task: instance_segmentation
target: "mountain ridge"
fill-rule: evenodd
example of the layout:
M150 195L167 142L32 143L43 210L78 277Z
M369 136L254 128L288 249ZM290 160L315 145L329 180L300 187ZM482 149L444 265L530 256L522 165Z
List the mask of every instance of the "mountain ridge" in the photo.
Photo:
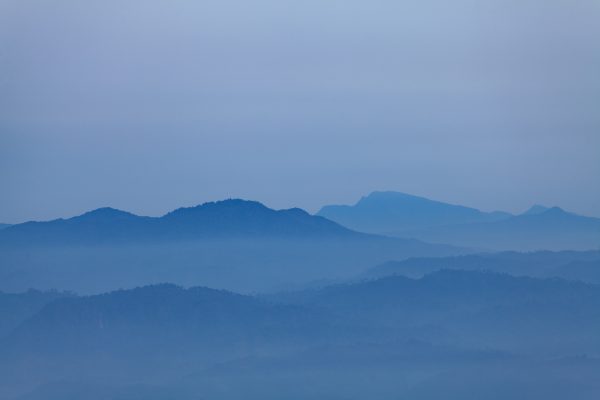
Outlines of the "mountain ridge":
M441 226L433 229L426 229L399 233L396 237L413 237L424 241L448 243L458 246L468 246L502 251L507 250L529 251L548 250L560 251L565 250L588 250L597 249L600 244L600 219L596 218L583 216L566 211L559 207L552 207L538 213L517 215L499 221Z
M576 214L566 211L559 207L548 207L535 205L522 214L516 215L500 212L485 213L476 209L444 203L398 192L373 192L352 206L325 206L317 213L353 229L378 234L383 234L403 238L413 238L433 243L445 243L457 246L499 251L512 250L526 251L547 250L586 250L598 248L600 244L600 219Z
M380 398L391 399L405 392L410 399L414 390L422 385L436 387L444 373L450 371L449 379L456 380L456 372L461 369L460 387L474 385L482 379L481 370L498 381L497 389L516 384L509 398L521 398L523 374L538 373L530 389L555 380L557 376L585 376L585 381L596 382L597 368L600 286L555 279L526 278L488 272L444 270L417 279L395 276L370 281L333 285L318 289L258 296L246 296L202 287L184 288L177 285L162 284L115 291L98 295L55 299L30 316L0 341L0 394L4 398L47 400L80 398L94 386L78 389L78 383L99 381L114 384L164 383L171 388L156 398L147 396L157 389L131 389L129 396L103 390L93 399L182 398L174 388L203 397L219 399L338 398L340 381L330 379L341 375L345 389L348 381L355 384L344 398L368 398L373 392L368 385L375 376ZM581 380L559 381L559 387L568 384L569 389L553 397L535 394L535 398L561 399L581 389ZM415 371L437 380L410 380ZM456 398L484 398L490 385L484 384L477 396ZM498 371L516 370L515 376L498 375ZM435 399L444 397L442 392L420 399ZM33 397L17 397L34 390ZM350 394L363 389L359 397ZM47 385L59 385L51 390Z
M202 285L248 293L282 285L301 284L316 280L352 276L367 267L391 259L402 259L413 256L463 254L467 249L427 243L414 239L395 238L356 232L320 216L313 216L301 209L273 210L258 202L235 199L176 209L160 217L145 217L110 208L101 208L72 218L21 224L0 231L0 290L49 289L56 287L82 293L96 293L113 289L167 281L185 285Z
M363 197L353 205L331 205L322 207L316 214L333 220L351 228L366 232L383 234L398 231L459 223L498 220L510 217L511 214L499 211L491 212L484 212L474 208L434 200L401 192L389 191L375 191Z
M48 221L31 221L7 227L0 232L0 243L8 241L48 241L52 244L62 241L79 243L88 241L153 240L180 239L211 236L291 236L295 237L310 236L359 236L364 234L353 231L325 218L312 215L298 208L279 210L273 210L258 202L239 199L229 199L213 202L208 202L192 207L181 207L158 217L141 216L128 212L109 207L98 208L70 218L61 218Z

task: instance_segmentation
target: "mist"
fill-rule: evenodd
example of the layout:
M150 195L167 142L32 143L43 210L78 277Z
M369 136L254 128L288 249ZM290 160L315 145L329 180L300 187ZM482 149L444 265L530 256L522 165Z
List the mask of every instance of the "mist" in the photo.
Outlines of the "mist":
M353 202L372 190L398 190L488 210L523 211L535 202L600 217L600 191L597 184L600 118L596 110L599 91L600 47L598 43L600 6L594 1L460 1L450 4L440 1L374 2L343 1L308 2L176 1L91 1L83 5L73 1L45 2L5 0L1 6L0 48L4 61L0 67L0 188L0 222L13 223L75 215L104 205L157 216L180 205L190 205L230 197L256 199L276 208L299 206L314 212L324 204Z
M593 0L373 0L255 0L52 0L0 0L0 399L5 400L326 400L471 400L598 400L600 396L600 221L600 2Z

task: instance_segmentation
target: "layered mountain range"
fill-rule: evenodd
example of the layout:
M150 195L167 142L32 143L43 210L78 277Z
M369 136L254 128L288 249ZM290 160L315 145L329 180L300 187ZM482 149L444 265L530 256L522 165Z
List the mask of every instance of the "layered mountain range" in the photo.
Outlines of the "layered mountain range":
M247 296L200 287L186 288L164 284L83 297L62 293L47 294L40 304L40 293L23 293L18 303L5 298L12 295L0 294L3 313L20 316L0 340L0 394L3 398L56 400L83 397L92 399L189 398L233 399L238 398L362 398L372 393L385 400L401 397L434 399L444 395L453 398L493 399L497 389L510 398L525 399L531 396L557 400L572 392L571 398L591 400L600 389L593 373L599 369L600 286L554 279L519 278L490 272L445 270L416 279L394 276L375 280L257 296ZM29 302L36 305L28 308L19 305Z
M430 200L425 198L397 192L373 192L351 206L325 206L317 214L356 230L405 238L414 238L435 243L442 243L488 250L518 250L522 251L543 250L581 250L598 249L600 245L600 219L583 216L568 212L558 207L533 206L523 214L515 215L504 212L483 212L477 209Z
M270 289L313 280L349 277L377 263L414 256L462 254L467 250L452 246L428 244L418 240L395 238L363 233L351 230L323 217L311 215L300 209L274 210L254 201L232 199L175 210L161 217L145 217L110 208L102 208L75 217L44 222L29 222L11 226L0 231L0 290L25 290L31 287L42 289L58 288L90 293L140 285L167 282L187 285L194 284L247 292Z
M482 211L399 193L375 192L353 206L324 207L316 216L299 209L273 210L257 202L233 199L178 209L159 217L140 216L111 208L100 208L76 217L7 226L0 230L0 398L11 400L90 400L303 399L498 399L594 400L600 392L600 253L596 248L598 220L538 205L520 215Z

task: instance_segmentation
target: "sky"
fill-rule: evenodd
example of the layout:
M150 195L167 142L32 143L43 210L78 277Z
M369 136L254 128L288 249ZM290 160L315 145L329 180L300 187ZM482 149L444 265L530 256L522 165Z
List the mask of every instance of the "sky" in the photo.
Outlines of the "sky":
M395 190L487 210L521 212L533 204L557 205L578 213L600 217L600 4L597 0L362 0L213 0L53 0L0 0L0 222L12 223L72 216L105 205L145 215L160 215L172 209L230 197L253 199L275 208L301 207L315 213L324 204L350 204L374 190Z

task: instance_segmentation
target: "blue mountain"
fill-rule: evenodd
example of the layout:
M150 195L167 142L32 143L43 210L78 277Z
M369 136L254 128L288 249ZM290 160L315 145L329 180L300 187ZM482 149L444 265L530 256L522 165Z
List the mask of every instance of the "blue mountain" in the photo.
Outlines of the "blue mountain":
M417 240L386 237L356 232L320 216L311 215L301 209L273 210L258 202L242 200L225 200L175 210L161 217L145 217L110 208L101 208L76 217L45 222L31 222L15 225L0 231L0 290L19 291L34 287L40 289L62 288L82 293L91 293L167 281L182 285L204 285L244 292L269 289L278 285L301 284L315 280L352 276L370 266L392 259L402 259L413 256L431 256L461 254L464 250L450 246L428 244Z
M80 243L133 242L137 241L227 237L336 237L357 236L361 235L322 217L311 215L301 209L273 210L258 202L236 199L205 203L197 206L177 209L161 217L146 217L107 207L94 210L75 217L44 222L29 222L8 227L0 232L0 246L4 243L45 243L49 244L66 243Z
M448 257L435 257L413 258L401 261L390 261L369 269L366 273L361 274L361 278L372 279L395 275L411 277L421 277L432 272L448 269L457 270L492 271L498 273L505 273L517 276L526 276L543 278L556 277L571 280L579 280L591 283L600 284L600 251L586 251L582 252L572 251L553 252L549 251L529 252L510 252L472 254Z
M343 225L360 231L383 234L395 233L410 230L455 224L496 221L508 218L510 214L502 212L494 212L488 213L472 208L440 202L404 193L388 191L383 192L377 191L367 196L362 198L354 205L333 205L325 206L316 214L337 222Z
M375 192L363 198L355 206L325 206L317 213L352 229L404 238L413 238L435 243L445 243L458 246L491 250L515 250L524 251L547 250L584 250L597 249L600 245L600 219L583 216L568 212L558 207L548 208L537 204L521 215L513 215L502 212L487 213L471 208L443 203L402 193L392 192Z
M56 298L45 305L0 340L0 398L30 400L95 399L180 399L203 398L220 399L343 398L352 399L375 398L463 399L536 398L558 400L583 390L591 396L574 397L593 400L600 391L597 381L600 317L600 286L554 279L537 279L474 271L439 271L418 279L395 276L376 280L266 296L250 296L200 287L187 289L167 283L91 296ZM429 388L442 386L447 393L437 390L432 395ZM477 389L471 397L464 386Z
M541 212L529 213L515 216L498 221L467 224L458 224L398 233L398 237L410 237L435 242L440 242L496 250L517 250L524 251L547 250L587 250L598 249L600 245L600 219L583 216L568 212L558 207L553 207Z

